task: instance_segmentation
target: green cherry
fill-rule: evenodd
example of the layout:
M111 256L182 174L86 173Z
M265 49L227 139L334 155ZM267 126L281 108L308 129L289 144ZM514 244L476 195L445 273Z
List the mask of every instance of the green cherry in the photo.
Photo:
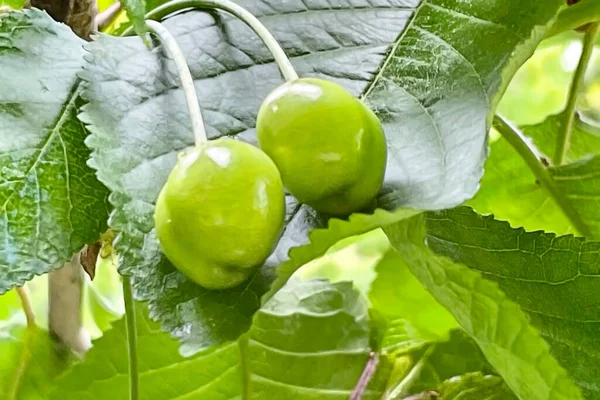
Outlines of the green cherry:
M259 149L246 143L230 139L220 139L207 142L182 154L158 197L155 213L155 224L158 238L164 253L174 266L195 282L208 289L224 289L236 286L246 280L271 252L279 237L285 214L284 190L279 172L272 160Z
M280 170L284 185L299 201L309 205L318 211L333 215L344 216L362 209L371 204L382 186L385 170L387 151L383 129L376 115L361 101L353 96L340 85L321 79L301 78L282 85L269 94L261 106L257 118L257 134L260 146L271 158Z

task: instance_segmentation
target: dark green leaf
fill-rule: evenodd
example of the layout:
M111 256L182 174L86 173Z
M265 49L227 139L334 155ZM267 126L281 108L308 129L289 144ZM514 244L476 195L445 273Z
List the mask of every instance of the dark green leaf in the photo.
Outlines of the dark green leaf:
M475 198L467 203L481 213L494 213L498 219L508 220L513 226L521 226L528 230L544 230L561 234L576 232L569 221L558 207L545 189L540 185L524 161L504 138L500 138L491 145L490 156L486 164L486 171L481 183L481 187ZM531 138L542 153L549 155L553 154L558 135L563 125L563 115L559 114L548 118L540 124L522 127L524 134ZM600 137L584 131L575 125L567 161L572 162L579 160L588 155L600 152ZM581 216L588 222L589 211ZM558 175L563 175L561 167L554 172ZM563 184L567 182L560 180L556 183ZM574 204L578 209L581 204ZM598 232L598 226L593 229Z
M55 22L45 13L33 9L22 12L15 12L2 16L0 22L0 148L0 293L61 265L86 243L96 240L105 228L108 215L107 191L97 180L93 170L86 165L90 153L83 142L87 132L76 117L80 90L77 75L83 64L83 42L66 26Z
M587 241L570 235L562 236L540 232L527 233L522 229L513 229L505 222L497 221L490 217L483 217L466 208L428 214L427 219L428 245L434 250L483 273L487 278L495 280L508 297L519 303L550 346L552 353L568 371L589 399L600 399L600 352L597 341L600 336L600 292L597 287L600 276L600 243Z
M437 256L428 249L425 244L426 234L423 216L420 216L383 228L393 245L415 275L440 303L452 313L465 332L475 339L488 360L505 380L519 398L528 400L583 399L578 387L573 384L566 372L551 355L547 344L540 336L538 331L531 326L525 313L501 291L496 283L483 278L479 272L441 256Z
M151 321L146 314L146 307L138 304L136 315L137 319L140 379L140 399L180 400L228 400L232 399L241 400L242 381L239 351L236 343L230 343L214 349L210 352L198 355L192 358L184 358L178 352L178 343ZM86 356L85 360L59 379L49 397L50 400L129 400L129 385L125 320L120 320L101 338L94 342L94 346Z
M330 283L318 280L308 281L293 278L257 312L249 334L247 354L251 380L252 398L264 400L293 398L298 400L327 399L347 400L360 377L371 352L371 331L367 299L353 289L351 282ZM362 399L380 399L390 372L390 366L383 356L369 385Z
M447 0L402 2L373 5L365 0L333 6L327 2L293 2L277 0L267 6L255 0L239 2L257 16L283 45L300 75L327 78L344 85L354 96L362 93L384 121L389 150L386 187L379 199L382 206L412 205L423 209L457 205L474 194L482 173L490 111L515 69L530 55L563 0L527 3L516 0L476 3ZM176 159L176 154L193 143L189 118L172 62L164 58L161 47L149 52L140 39L103 36L89 46L87 105L80 117L93 133L87 143L93 150L92 163L98 170L98 177L112 190L111 200L116 209L111 226L121 233L117 247L123 256L120 272L133 275L137 298L150 301L151 314L178 337L184 337L189 352L228 340L247 329L260 297L273 276L272 266L287 259L288 248L308 243L307 234L312 228L325 226L325 219L304 206L298 207L290 201L289 225L274 255L249 287L221 293L207 292L186 281L161 255L153 231L153 204ZM254 120L262 99L282 81L267 49L245 24L221 13L190 12L168 18L164 23L179 42L191 68L210 138L232 136L255 144ZM282 267L271 296L300 265L292 262ZM365 232L364 227L350 230L350 234ZM305 262L320 254L311 251ZM334 244L327 242L322 251Z

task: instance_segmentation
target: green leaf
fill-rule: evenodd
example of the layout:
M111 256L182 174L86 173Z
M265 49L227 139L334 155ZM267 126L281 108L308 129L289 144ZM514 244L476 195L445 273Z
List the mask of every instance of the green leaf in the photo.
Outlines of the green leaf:
M386 174L386 184L378 205L386 208L406 206L421 209L439 209L455 206L471 198L478 188L487 154L486 139L494 109L514 73L531 55L563 2L559 0L540 2L525 2L518 0L484 1L424 0L416 7L414 17L395 42L381 70L365 89L365 98L384 123L390 151Z
M439 392L441 397L446 400L516 400L515 396L506 385L501 378L491 375L483 375L480 371L451 378L441 384Z
M330 283L326 281L292 279L256 313L253 325L249 332L247 352L253 399L334 399L347 400L360 377L371 352L371 327L369 320L368 303L364 297L353 289L351 282ZM390 366L383 356L362 399L380 399L390 372Z
M378 112L384 123L390 151L385 188L379 199L379 205L390 209L404 204L429 209L459 204L474 194L482 173L490 111L515 69L531 54L563 0L550 0L544 4L499 0L483 3L465 3L447 0L401 2L375 6L363 0L349 4L302 3L277 0L267 7L255 0L246 0L239 3L256 15L281 43L301 76L315 76L339 82L356 96L366 92L365 99ZM188 353L232 339L248 328L250 319L274 275L273 266L286 261L289 248L307 243L310 229L326 226L326 218L290 199L288 227L268 264L247 287L221 293L207 292L190 283L161 256L153 229L154 202L180 151L194 143L184 97L171 61L164 58L162 47L149 52L139 38L120 38L103 35L88 46L86 99L90 100L80 117L92 133L86 142L93 150L91 163L98 171L99 179L112 190L111 201L115 209L110 226L121 233L117 249L123 256L120 272L132 275L136 297L150 302L151 315L162 323L164 328L183 340ZM221 13L189 12L168 18L164 23L182 47L194 78L209 137L231 136L255 144L255 116L263 98L283 81L265 46L243 23ZM283 285L300 264L292 262L278 269L278 279L267 298ZM321 254L312 252L303 263ZM350 234L366 232L362 227Z
M574 163L561 166L557 168L552 168L551 172L559 187L565 192L567 197L572 203L585 222L591 229L596 239L600 238L600 216L598 212L598 201L600 198L600 156L596 156Z
M411 363L401 376L395 377L395 381L391 381L384 400L403 399L410 395L415 395L419 393L428 393L438 391L443 382L453 377L476 372L483 372L491 375L494 371L474 340L469 337L461 330L453 330L449 336L448 340L443 342L430 344L425 350L411 352L407 355Z
M146 25L145 21L146 7L146 0L122 0L121 2L126 12L128 18L134 28L135 32L139 35L145 40L145 35L149 30Z
M390 249L376 267L375 271L377 275L371 286L369 294L373 309L379 313L387 320L389 325L384 341L384 348L388 351L394 350L399 351L429 342L437 342L446 340L450 331L457 327L456 321L452 315L436 301L432 295L426 291L423 286L410 271L403 259L395 250Z
M181 400L218 400L241 399L242 387L242 380L239 350L236 343L230 343L191 358L185 358L178 353L178 343L160 330L156 323L149 320L145 306L138 304L136 315L138 331L138 351L140 374L140 399ZM129 384L125 320L119 320L103 337L96 341L83 362L75 366L58 380L48 399L53 400L129 400Z
M86 165L89 153L83 142L87 132L76 117L80 90L77 75L83 64L83 42L66 26L55 22L45 13L34 10L14 12L0 18L0 146L0 263L0 294L14 286L21 285L35 275L45 273L60 266L86 243L94 241L105 228L108 215L107 191L97 180L93 170Z
M560 234L576 233L569 221L558 207L545 189L540 185L527 165L506 140L500 138L491 145L490 156L486 164L486 171L481 183L481 188L475 197L467 203L481 213L494 213L498 219L508 220L513 226L521 226L528 230L544 230ZM564 117L560 114L550 117L540 124L522 127L523 133L529 137L540 151L546 155L553 154L558 134L562 128ZM575 124L567 161L572 162L580 160L590 154L600 152L600 137L584 131ZM551 171L558 177L565 174L560 171L564 168L569 171L569 167L559 167ZM558 184L569 190L564 181L558 179ZM584 221L588 222L589 211L584 215ZM581 213L580 204L574 204ZM598 227L591 227L598 233Z
M482 278L481 274L442 256L437 256L428 249L425 244L426 235L423 215L383 228L393 245L415 275L440 303L452 313L465 332L475 339L488 360L496 369L519 398L528 400L583 399L578 387L573 384L566 372L551 355L547 344L540 336L538 331L531 326L525 313L501 291L496 283Z
M570 235L562 236L540 232L526 232L522 229L513 229L505 222L494 220L491 216L483 217L466 208L453 210L427 215L427 242L433 250L481 272L488 278L496 281L507 296L520 304L522 309L528 313L532 323L550 345L551 352L568 371L589 399L600 399L600 353L596 340L600 335L600 293L597 289L597 282L600 275L600 243L587 241Z
M0 321L0 392L3 400L47 400L46 396L52 386L54 379L67 368L70 360L59 355L47 331L39 328L30 329L26 327L25 317L21 310L17 310L8 318ZM0 299L1 300L7 295L3 295Z

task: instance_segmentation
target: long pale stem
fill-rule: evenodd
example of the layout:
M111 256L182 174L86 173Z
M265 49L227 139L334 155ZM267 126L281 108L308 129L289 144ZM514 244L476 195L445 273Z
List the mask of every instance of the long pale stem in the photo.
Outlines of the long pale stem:
M168 15L186 8L211 9L218 9L229 13L242 21L257 34L270 51L282 74L287 81L298 79L298 75L292 65L286 54L277 41L264 25L253 15L248 11L234 2L227 0L176 0L165 3L153 10L146 15L146 19L153 20L159 20ZM131 30L127 30L124 35L128 34Z
M181 83L186 99L191 121L196 147L207 141L207 137L204 126L202 115L194 85L194 81L184 56L174 37L159 23L152 20L145 21L149 29L158 36L163 45L170 54L176 66Z
M588 226L584 222L579 214L572 204L563 192L558 186L552 177L539 153L529 142L525 136L520 131L501 116L495 115L493 123L494 127L513 147L519 154L527 164L538 180L546 189L559 207L568 218L579 233L587 238L591 237L591 232Z
M584 80L585 73L592 55L596 39L600 30L600 23L596 23L591 25L586 34L584 39L582 53L569 91L569 95L564 117L565 117L564 124L559 134L554 156L553 161L555 165L561 165L565 160L569 147L575 119L576 107L579 92Z
M125 308L126 328L128 347L129 373L130 383L130 400L139 400L139 381L138 358L137 332L135 307L130 280L129 276L123 276L123 293Z

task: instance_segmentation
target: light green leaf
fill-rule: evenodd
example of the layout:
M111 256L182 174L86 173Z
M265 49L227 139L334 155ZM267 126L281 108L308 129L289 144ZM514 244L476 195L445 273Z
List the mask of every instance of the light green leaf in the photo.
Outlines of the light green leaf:
M185 358L178 353L178 343L160 330L156 323L149 320L145 306L138 304L136 315L137 319L140 380L140 399L181 400L241 400L242 380L239 350L236 343L230 343L191 358ZM85 361L75 366L58 380L48 399L53 400L129 400L129 384L125 320L119 320L103 337L94 342L94 346L86 356Z
M80 104L78 74L83 64L83 42L66 26L55 22L45 13L33 10L2 15L0 19L0 271L0 293L61 265L86 243L96 240L105 228L108 215L107 191L97 180L93 170L86 165L90 153L83 142L87 132L77 118L77 108Z
M459 330L453 330L449 336L448 340L440 343L433 343L419 351L413 351L403 357L411 362L402 374L392 377L387 391L384 400L399 400L411 395L416 395L420 393L426 394L438 391L442 382L456 376L475 372L494 373L493 369L488 362L475 341Z
M7 319L0 321L0 392L2 400L47 400L46 396L52 386L54 379L68 367L70 361L67 355L59 355L55 345L50 338L48 331L39 328L27 329L24 314L19 310L13 310L12 315Z
M576 232L569 221L555 203L546 190L537 182L535 177L524 161L505 139L500 138L491 145L490 156L486 164L486 171L481 183L481 188L475 197L466 204L485 214L492 213L498 218L509 221L514 227L523 227L528 230L544 230L561 234ZM549 155L553 154L558 134L563 126L563 114L550 117L540 124L522 127L523 133L529 137L542 153ZM567 161L572 162L585 158L587 155L600 152L600 137L582 130L579 126L575 124ZM552 172L558 176L564 175L562 171L563 167L559 167ZM588 222L589 210L583 220ZM559 180L558 185L567 183ZM571 169L566 167L566 174ZM578 209L581 204L574 204ZM593 229L598 232L596 225Z
M591 229L596 239L600 238L600 215L598 208L600 197L600 156L593 156L595 157L585 159L572 164L567 164L551 170L553 177L559 186L566 194L566 196L572 203L585 222Z
M318 280L308 281L292 279L256 313L253 325L249 332L247 355L249 360L252 398L257 400L286 399L291 398L299 400L320 399L332 399L347 400L359 379L371 352L371 326L366 298L353 289L351 282L330 283ZM390 372L390 366L383 356L374 376L362 399L380 399Z
M452 313L461 327L477 342L485 356L519 398L525 400L583 399L578 387L573 384L566 372L551 355L548 345L540 336L538 331L530 325L527 317L523 311L501 291L496 283L484 279L480 273L444 257L436 255L425 246L426 233L423 216L419 216L383 228L393 245L415 275L440 303Z
M496 281L509 298L519 303L522 309L527 312L533 325L537 327L544 338L549 344L552 353L582 389L587 399L600 399L600 352L597 341L600 336L600 293L598 286L600 275L600 243L588 241L568 235L562 236L540 232L526 232L522 229L512 229L508 223L481 216L466 208L429 214L427 218L428 244L434 250L483 273L487 278Z
M563 1L530 2L499 0L466 3L454 0L416 0L374 5L365 0L332 6L326 2L303 3L277 0L266 7L258 0L244 0L239 3L258 17L281 43L300 75L327 78L345 86L354 96L362 95L384 122L389 151L386 184L378 200L380 207L393 208L403 205L432 209L459 204L473 195L481 178L491 111L515 70L530 56ZM307 243L310 229L326 226L326 218L290 199L288 226L274 254L249 285L227 292L206 292L187 280L161 255L153 229L154 202L176 160L177 153L194 142L182 90L171 61L165 59L162 47L148 51L139 38L120 38L101 35L89 48L86 97L89 101L80 117L92 133L87 142L93 150L91 163L98 171L99 179L112 190L111 201L116 209L110 225L120 233L117 249L123 256L120 272L132 275L137 299L150 301L151 315L162 323L164 328L183 340L186 354L232 339L249 328L250 319L273 278L275 265L286 261L289 248ZM210 139L228 135L255 144L255 116L263 98L283 81L267 49L245 24L221 13L188 12L168 18L164 23L177 39L190 66ZM300 264L295 261L278 268L278 278L267 298L283 285ZM311 251L302 264L321 254ZM325 243L323 251L334 243Z

